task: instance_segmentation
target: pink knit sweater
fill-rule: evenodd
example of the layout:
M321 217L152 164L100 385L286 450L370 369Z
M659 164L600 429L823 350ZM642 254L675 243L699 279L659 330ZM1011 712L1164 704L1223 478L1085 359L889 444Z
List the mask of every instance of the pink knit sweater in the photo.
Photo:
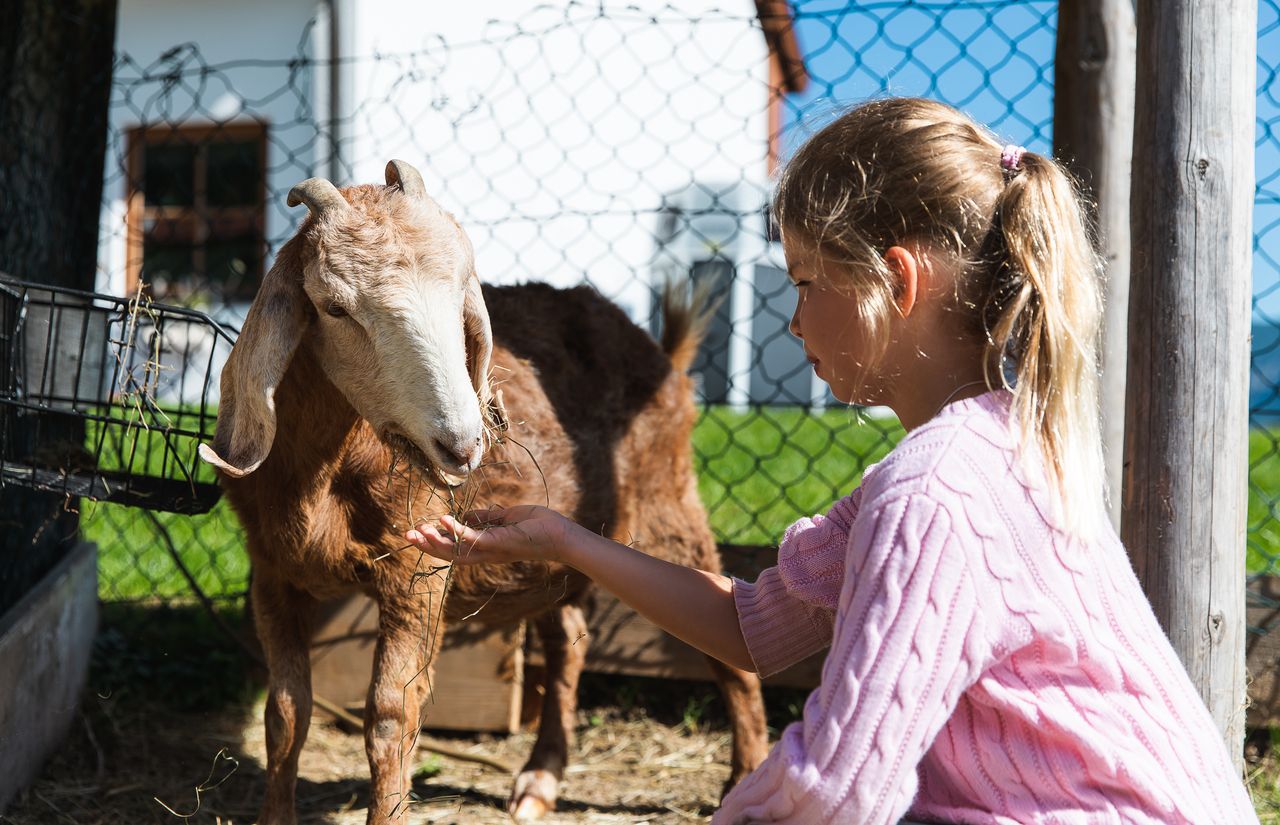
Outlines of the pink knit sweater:
M1043 469L1024 470L1008 422L1009 393L996 392L952 404L907 437L823 518L803 519L785 532L777 565L752 584L734 580L734 595L750 653L762 675L776 672L830 644L820 686L807 699L802 720L790 725L763 764L727 795L714 823L896 823L900 817L949 823L1047 824L1180 823L1240 825L1259 821L1214 723L1153 615L1118 538L1110 529L1096 541L1082 542L1056 529Z

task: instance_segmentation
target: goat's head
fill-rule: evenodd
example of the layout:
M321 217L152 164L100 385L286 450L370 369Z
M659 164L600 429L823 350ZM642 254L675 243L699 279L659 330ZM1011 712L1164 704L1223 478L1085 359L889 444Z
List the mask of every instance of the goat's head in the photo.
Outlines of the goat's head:
M313 177L290 191L289 205L306 204L311 215L277 260L255 299L223 374L218 425L213 447L202 445L201 456L236 478L254 471L269 454L276 429L274 394L296 349L305 338L328 378L386 442L414 462L432 467L451 484L480 464L489 394L488 375L493 340L469 241L457 222L427 195L420 174L406 162L391 160L386 169L387 187L358 186L339 191L331 182Z

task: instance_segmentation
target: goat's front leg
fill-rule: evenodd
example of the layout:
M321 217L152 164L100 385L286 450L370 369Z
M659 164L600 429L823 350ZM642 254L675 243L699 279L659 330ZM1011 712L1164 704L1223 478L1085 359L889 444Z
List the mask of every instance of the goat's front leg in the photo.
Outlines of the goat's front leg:
M439 649L444 630L441 600L435 592L431 600L385 599L380 602L379 631L372 679L365 712L365 740L372 781L372 795L367 818L368 825L406 821L423 705L429 694L434 660Z
M312 706L309 649L315 605L311 597L270 576L259 572L253 577L251 598L255 621L269 670L265 720L267 755L266 795L258 821L259 825L294 825L296 820L295 793L299 756L308 732Z
M554 810L576 724L577 690L587 651L586 621L582 609L576 605L562 604L539 617L535 622L544 651L546 680L538 735L529 759L516 780L508 805L509 812L518 820L534 820Z
M707 660L725 700L732 731L732 750L731 773L723 789L724 794L757 767L766 757L769 747L760 680L757 675L732 667L708 655Z

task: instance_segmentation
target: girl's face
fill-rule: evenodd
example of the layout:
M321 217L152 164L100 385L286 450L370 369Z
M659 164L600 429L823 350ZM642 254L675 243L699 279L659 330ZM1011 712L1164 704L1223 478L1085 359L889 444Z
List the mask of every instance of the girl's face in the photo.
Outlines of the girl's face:
M824 267L815 254L799 245L784 244L789 275L798 292L796 308L789 326L789 331L802 342L807 357L818 376L826 382L837 399L845 403L873 404L879 401L879 383L867 368L873 349L867 330L860 320L859 302L837 267L829 264Z

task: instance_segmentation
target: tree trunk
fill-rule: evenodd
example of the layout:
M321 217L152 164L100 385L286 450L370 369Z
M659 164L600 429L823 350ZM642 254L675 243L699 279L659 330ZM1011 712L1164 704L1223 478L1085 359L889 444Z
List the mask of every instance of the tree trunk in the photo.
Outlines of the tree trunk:
M1120 525L1130 258L1130 188L1135 82L1136 37L1133 0L1061 0L1059 5L1054 90L1054 155L1071 169L1094 208L1091 212L1106 273L1102 346L1100 400L1104 455L1111 517L1118 530Z
M8 0L0 5L0 271L24 279L71 287L92 288L96 264L117 0ZM0 495L0 614L63 555L76 533L75 502L58 495L38 494L8 485ZM10 430L9 455L33 449L36 431L42 439L84 438L76 423L64 421L21 427L18 440Z
M1240 764L1245 713L1245 556L1250 289L1255 117L1256 0L1139 0L1137 11L1138 49L1132 206L1133 258L1130 299L1123 536L1154 609Z

